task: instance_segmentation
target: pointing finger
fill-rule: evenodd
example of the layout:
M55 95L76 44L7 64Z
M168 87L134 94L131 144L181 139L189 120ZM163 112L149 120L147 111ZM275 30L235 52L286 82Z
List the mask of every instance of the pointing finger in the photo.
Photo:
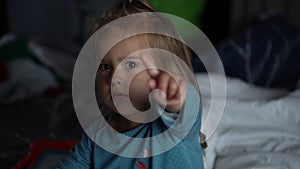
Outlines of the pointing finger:
M159 73L159 71L155 65L155 63L153 57L148 55L143 55L142 54L141 59L143 63L147 69L151 77L156 77Z

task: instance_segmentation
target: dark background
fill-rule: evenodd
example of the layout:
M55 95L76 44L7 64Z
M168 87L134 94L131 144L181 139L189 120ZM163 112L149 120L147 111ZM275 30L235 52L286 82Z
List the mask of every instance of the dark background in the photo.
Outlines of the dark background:
M34 0L26 0L28 1L17 0L5 1L1 1L1 36L9 32L24 36L46 35L78 41L82 43L86 40L86 30L90 19L100 15L106 9L120 0L89 0L85 1L81 0L65 0L61 1L57 0L48 0L44 1ZM290 21L297 26L300 27L300 14L296 9L300 6L299 1L295 0L238 0L205 0L205 7L199 18L201 21L201 28L211 41L215 43L239 32L249 25L258 14L268 11L274 11L282 14Z
M82 46L87 39L90 21L94 18L102 14L103 11L119 0L11 0L2 0L0 3L0 15L1 21L0 34L0 38L12 34L23 40L21 44L27 44L28 41L38 37L40 43L52 54L62 57L55 60L58 65L67 61L63 58L68 58L69 67L66 68L66 76L61 76L55 71L55 67L44 66L58 78L59 86L28 97L11 102L0 100L0 168L10 168L27 155L29 151L29 146L38 139L45 139L54 141L78 139L82 132L81 128L76 117L72 103L71 84L72 67ZM204 9L199 16L201 23L200 28L207 36L216 47L227 39L237 35L256 22L260 16L266 16L266 13L278 13L296 29L300 27L300 0L206 0ZM33 58L34 63L43 64L38 60ZM5 79L2 73L0 79ZM299 65L294 62L296 68ZM10 52L15 53L13 48ZM291 38L295 34L291 34Z

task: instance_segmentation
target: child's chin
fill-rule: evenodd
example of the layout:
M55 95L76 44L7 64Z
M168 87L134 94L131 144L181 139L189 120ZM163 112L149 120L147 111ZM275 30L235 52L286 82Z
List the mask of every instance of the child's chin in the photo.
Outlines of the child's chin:
M125 116L130 116L134 114L135 114L135 113L137 110L129 108L128 104L118 104L116 107L116 112L117 112L122 115Z
M130 117L137 114L137 112L132 111L134 110L129 111L131 110L127 110L123 109L122 111L118 111L119 115L120 113L121 115L126 117Z

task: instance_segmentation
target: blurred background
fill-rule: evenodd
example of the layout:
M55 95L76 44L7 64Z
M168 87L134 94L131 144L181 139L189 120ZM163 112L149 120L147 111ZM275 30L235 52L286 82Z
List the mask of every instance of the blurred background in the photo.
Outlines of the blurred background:
M89 0L85 1L79 0L71 0L57 1L59 0L47 1L30 0L24 1L17 0L5 1L1 1L1 37L7 33L13 33L27 37L35 36L39 35L65 39L80 42L86 41L86 30L91 19L101 15L104 10L121 0ZM176 0L172 3L162 2L158 0L149 0L158 11L174 14L188 20L201 28L214 43L224 39L230 35L237 33L247 26L260 14L271 11L276 12L285 16L287 20L299 27L300 25L298 8L300 3L296 0L243 0L191 0L187 2L180 0Z
M68 149L79 139L82 132L72 105L71 82L74 64L81 48L88 38L91 21L102 14L107 9L119 1L117 0L2 0L0 8L1 17L0 40L0 168L24 168L36 166L40 158L50 149L64 151ZM255 85L273 88L286 88L292 90L299 84L300 38L299 34L300 22L300 1L295 0L175 0L171 2L159 0L149 0L158 11L173 14L186 19L196 25L202 30L215 46L224 65L226 75L238 78ZM195 72L201 72L205 69L198 57L193 56L193 64Z

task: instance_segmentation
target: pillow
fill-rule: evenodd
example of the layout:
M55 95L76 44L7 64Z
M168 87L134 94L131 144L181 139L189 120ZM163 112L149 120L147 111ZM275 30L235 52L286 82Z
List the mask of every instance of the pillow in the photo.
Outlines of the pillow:
M251 26L251 27L240 34L229 39L223 42L219 45L216 48L222 60L226 75L229 76L241 78L247 82L260 86L275 88L286 88L290 89L296 87L300 74L300 32L281 16L279 15L273 15L272 17L259 21Z

